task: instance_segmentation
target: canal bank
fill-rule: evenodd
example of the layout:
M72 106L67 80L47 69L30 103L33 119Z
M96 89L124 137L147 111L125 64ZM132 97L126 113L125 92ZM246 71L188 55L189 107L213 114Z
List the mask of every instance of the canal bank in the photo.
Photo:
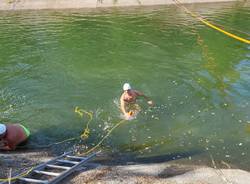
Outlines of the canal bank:
M91 8L112 7L136 6L143 6L164 5L173 4L176 3L172 0L95 0L97 1L89 0L71 0L73 1L65 0L53 0L55 1L47 0L0 0L0 10L18 10L39 9L66 9ZM235 0L183 0L180 2L185 3L199 3L220 2L228 2L237 1ZM238 2L244 2L244 0L240 1Z
M179 160L166 161L159 163L155 162L144 164L146 163L139 163L133 162L125 163L127 162L116 163L119 161L110 160L108 156L104 155L94 162L88 164L88 169L87 170L83 167L78 168L73 174L63 180L60 184L97 184L102 183L106 184L110 183L123 184L127 183L132 184L140 183L147 184L155 183L160 184L201 184L244 184L250 179L250 173L244 170L238 169L226 162L216 163L212 160L207 160L208 165L202 165L187 158L183 158ZM53 157L49 151L35 150L37 151L25 152L20 152L5 154L0 154L1 158L3 158L1 165L0 178L7 178L10 173L13 175L29 170L31 167L47 161ZM122 160L120 157L115 159Z

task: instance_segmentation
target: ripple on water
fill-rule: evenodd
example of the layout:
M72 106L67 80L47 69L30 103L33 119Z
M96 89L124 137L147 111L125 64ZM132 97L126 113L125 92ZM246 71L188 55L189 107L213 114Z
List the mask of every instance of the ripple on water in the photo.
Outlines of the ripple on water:
M121 86L124 81L130 81L135 88L152 97L156 104L155 108L148 108L144 102L139 100L143 110L134 121L129 122L116 130L104 144L114 149L122 147L119 151L127 150L141 156L154 155L164 155L168 153L177 153L172 158L179 159L178 155L186 151L201 150L208 154L213 154L215 159L219 160L224 159L237 165L239 159L249 163L248 152L249 132L248 128L249 100L249 47L208 28L177 7L167 6L168 7L107 10L86 12L82 10L56 11L40 11L0 12L0 80L1 88L0 92L1 118L8 120L26 119L27 123L35 133L34 141L44 140L49 142L78 134L86 124L86 119L79 119L73 112L74 106L82 106L88 110L94 109L94 119L91 125L92 135L89 142L89 146L93 145L119 121L119 100L114 104L112 99L119 98L122 91ZM193 5L188 7L208 20L244 37L249 37L249 7L234 6L230 3L216 6L212 4ZM246 166L240 162L239 166Z

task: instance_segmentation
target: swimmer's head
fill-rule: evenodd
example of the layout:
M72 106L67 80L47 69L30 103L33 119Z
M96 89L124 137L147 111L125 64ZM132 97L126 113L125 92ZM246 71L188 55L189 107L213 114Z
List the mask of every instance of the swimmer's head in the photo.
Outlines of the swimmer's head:
M6 130L6 125L0 123L0 136L4 135L5 134L7 129Z
M123 88L124 91L130 90L131 88L130 84L128 83L124 83Z

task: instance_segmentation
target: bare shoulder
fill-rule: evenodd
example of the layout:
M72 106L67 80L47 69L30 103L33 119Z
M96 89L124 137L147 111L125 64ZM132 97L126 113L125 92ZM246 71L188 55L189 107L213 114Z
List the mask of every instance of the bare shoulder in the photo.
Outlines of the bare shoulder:
M123 100L124 96L124 92L123 92L120 97L120 100Z

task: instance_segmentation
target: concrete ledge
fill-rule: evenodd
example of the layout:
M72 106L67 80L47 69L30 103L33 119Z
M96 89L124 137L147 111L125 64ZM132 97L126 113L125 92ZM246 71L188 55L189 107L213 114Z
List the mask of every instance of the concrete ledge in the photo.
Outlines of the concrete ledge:
M112 7L133 6L142 6L159 5L163 5L172 4L175 2L172 0L0 0L0 10L14 10L35 9L64 9L85 8L89 8L108 7ZM222 2L237 1L235 0L181 0L182 3L193 3Z

